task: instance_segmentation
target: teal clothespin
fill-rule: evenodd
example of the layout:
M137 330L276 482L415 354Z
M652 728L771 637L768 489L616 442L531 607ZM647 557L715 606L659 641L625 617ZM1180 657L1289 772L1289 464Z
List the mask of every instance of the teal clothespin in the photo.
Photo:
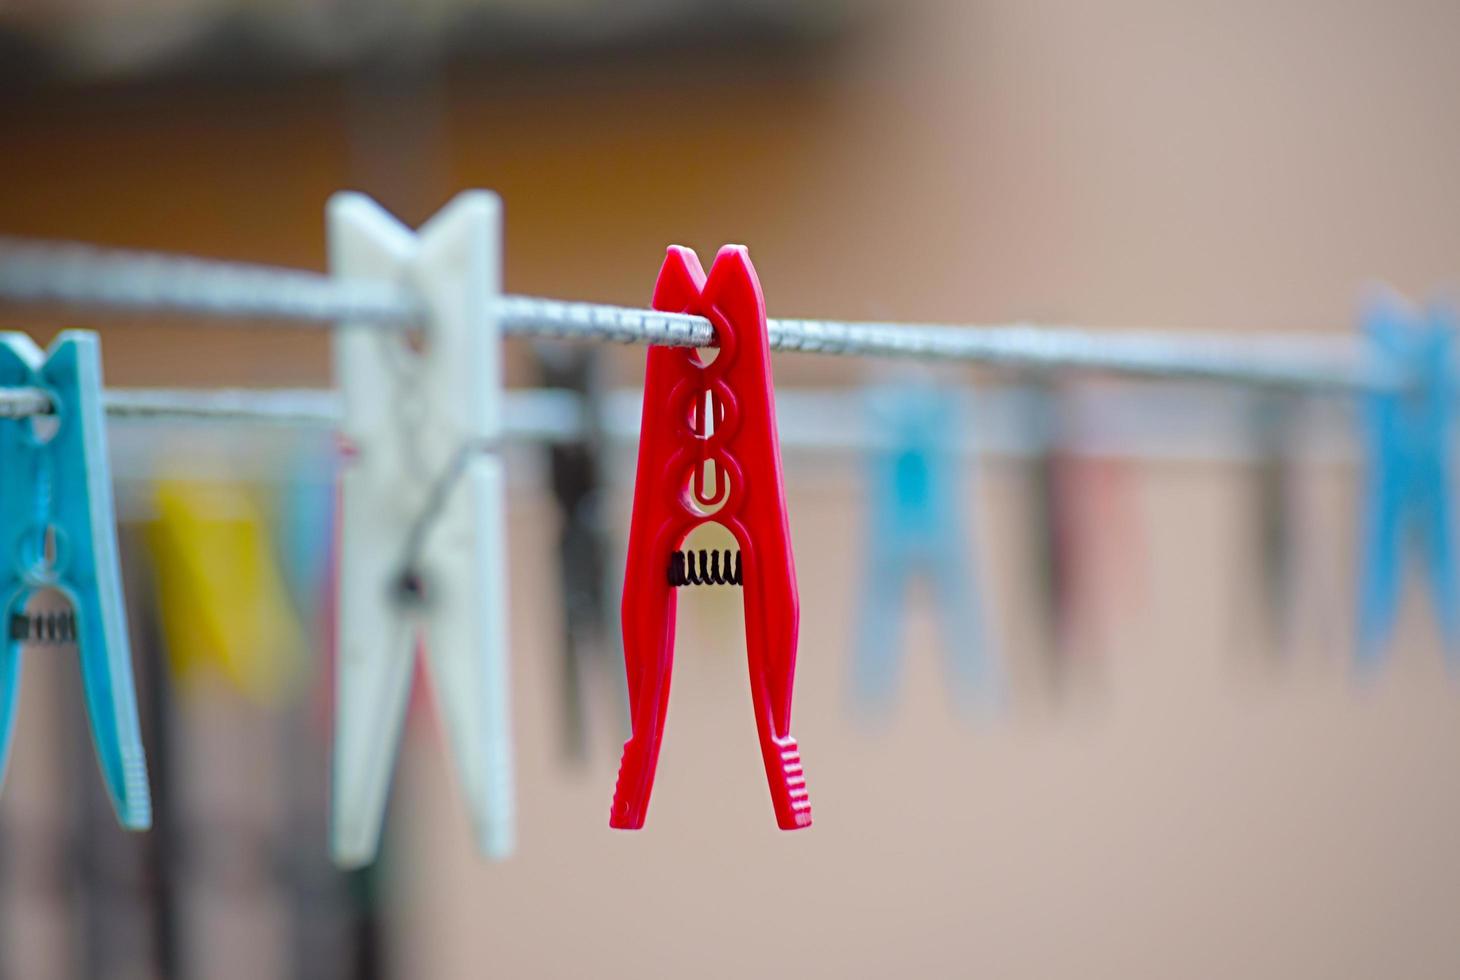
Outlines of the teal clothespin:
M330 566L334 543L339 451L336 439L332 436L309 438L286 465L274 505L272 535L283 575L300 618L314 639L322 622L325 594L331 578Z
M965 497L956 440L960 401L952 390L909 385L869 389L866 400L874 431L883 438L868 458L868 552L854 665L855 691L864 706L886 701L895 687L899 643L908 593L915 582L926 583L938 612L953 695L959 700L997 701L1002 695L1002 674L987 645L974 567L971 537L963 513Z
M1452 311L1436 307L1423 319L1391 297L1372 302L1363 323L1372 354L1407 380L1403 389L1370 393L1364 401L1366 447L1364 551L1361 568L1357 654L1361 667L1374 668L1392 634L1398 611L1404 553L1412 546L1422 550L1441 633L1452 663L1460 656L1460 595L1457 591L1451 487L1454 400L1456 396L1454 356L1455 323Z
M140 732L117 549L116 526L105 431L99 339L93 332L65 331L44 354L24 333L0 333L0 387L40 388L48 393L55 414L37 418L0 420L0 559L7 635L0 667L0 783L13 731L22 647L25 642L76 642L94 743L103 777L121 824L136 831L151 826L151 808L143 745ZM24 609L32 592L54 588L70 602L72 613L28 616Z

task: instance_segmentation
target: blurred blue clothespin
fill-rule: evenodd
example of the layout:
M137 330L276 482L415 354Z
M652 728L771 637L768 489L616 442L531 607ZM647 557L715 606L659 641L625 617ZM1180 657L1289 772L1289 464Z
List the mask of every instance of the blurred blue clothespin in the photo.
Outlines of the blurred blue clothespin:
M53 415L0 421L0 559L7 636L0 660L0 781L13 733L22 649L27 643L76 644L94 743L104 780L121 824L132 830L148 829L152 820L144 747L141 738L119 564L115 515L106 441L99 340L93 332L64 331L44 353L23 333L0 333L0 386L42 389L49 395ZM33 593L54 589L70 603L71 612L28 613L25 606Z
M928 585L939 616L952 695L961 702L995 703L1002 695L1002 674L986 643L970 534L964 514L965 496L957 445L960 400L955 392L934 387L907 385L869 388L866 399L873 430L881 439L868 458L869 541L854 668L856 695L865 706L887 702L894 690L907 594L915 581Z
M281 570L290 590L300 617L312 634L318 632L323 614L324 594L330 580L330 559L333 552L339 457L339 447L333 436L308 440L288 463L274 505L274 544L281 559Z
M1374 668L1392 634L1398 612L1404 553L1408 547L1418 546L1423 552L1436 613L1451 662L1460 654L1460 596L1457 592L1450 479L1452 459L1452 420L1456 390L1453 361L1455 329L1453 312L1436 307L1424 319L1404 307L1396 298L1385 297L1370 304L1363 326L1372 354L1408 381L1403 389L1373 392L1365 397L1365 522L1360 587L1357 655L1361 666Z

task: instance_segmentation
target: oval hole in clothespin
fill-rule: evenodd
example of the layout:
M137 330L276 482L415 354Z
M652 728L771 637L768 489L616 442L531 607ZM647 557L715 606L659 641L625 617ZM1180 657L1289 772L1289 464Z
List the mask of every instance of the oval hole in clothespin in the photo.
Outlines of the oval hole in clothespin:
M32 416L29 422L32 438L39 444L49 443L58 434L62 421L59 408L54 407L57 402L52 401L53 408L51 412Z
M15 566L23 581L31 587L39 588L51 585L64 573L70 557L70 552L64 531L52 522L32 522L20 531L15 540Z

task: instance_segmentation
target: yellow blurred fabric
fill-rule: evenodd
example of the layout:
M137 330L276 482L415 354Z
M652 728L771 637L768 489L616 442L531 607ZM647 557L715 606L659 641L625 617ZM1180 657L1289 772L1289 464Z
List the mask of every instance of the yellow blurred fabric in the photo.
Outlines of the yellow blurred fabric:
M289 594L269 531L268 514L257 491L239 483L164 479L155 488L156 517L147 528L147 544L153 560L162 627L174 676L184 684L208 668L217 669L240 693L270 704L287 698L299 687L308 654L306 635Z

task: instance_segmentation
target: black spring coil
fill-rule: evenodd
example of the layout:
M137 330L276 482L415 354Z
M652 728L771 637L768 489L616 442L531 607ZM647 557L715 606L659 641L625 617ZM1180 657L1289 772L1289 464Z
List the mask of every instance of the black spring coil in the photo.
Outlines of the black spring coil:
M8 636L11 641L58 645L78 642L76 615L72 612L48 612L29 615L21 613L12 614L10 618Z
M702 549L697 552L690 550L677 551L672 554L668 574L669 584L674 587L701 585L741 585L743 581L741 554L727 549L723 553L723 564L721 558L722 552L710 549Z

